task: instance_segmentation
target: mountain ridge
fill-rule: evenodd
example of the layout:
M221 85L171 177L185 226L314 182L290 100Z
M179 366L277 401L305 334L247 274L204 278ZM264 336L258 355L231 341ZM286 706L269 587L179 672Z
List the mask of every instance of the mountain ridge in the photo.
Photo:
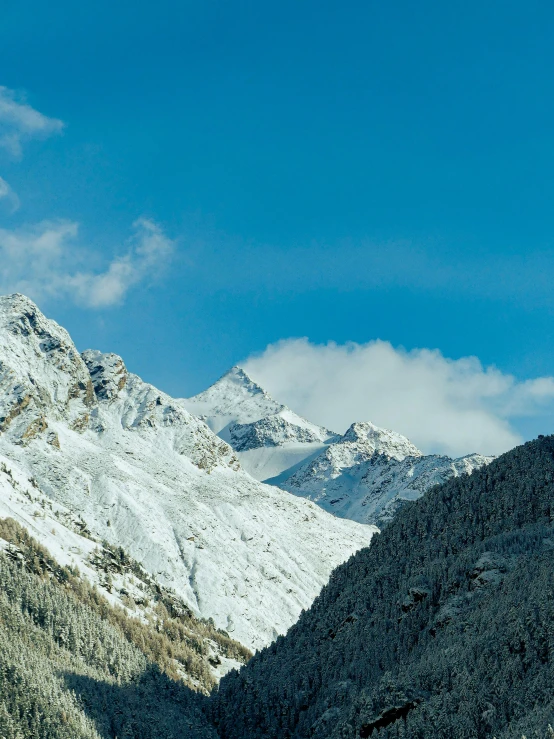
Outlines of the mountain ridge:
M239 366L235 366L205 391L181 402L191 413L198 413L220 437L229 443L248 472L258 479L315 502L325 510L337 516L368 524L385 525L405 502L416 498L433 485L488 464L493 458L478 454L472 454L456 459L441 455L424 455L406 436L366 421L354 421L342 435L311 423L274 399Z
M324 447L338 436L335 432L313 423L300 416L283 404L278 402L247 374L243 368L235 366L204 391L190 398L183 398L179 400L187 410L203 419L214 432L233 447L241 452L241 464L252 476L261 481L275 477Z
M311 503L256 481L242 470L234 450L176 400L127 371L121 357L88 350L81 356L65 330L45 317L27 297L17 295L0 298L0 453L15 463L50 499L81 515L96 537L124 547L165 585L176 588L196 615L209 618L248 647L259 648L289 627L320 590L333 568L357 549L368 544L375 529L333 518Z

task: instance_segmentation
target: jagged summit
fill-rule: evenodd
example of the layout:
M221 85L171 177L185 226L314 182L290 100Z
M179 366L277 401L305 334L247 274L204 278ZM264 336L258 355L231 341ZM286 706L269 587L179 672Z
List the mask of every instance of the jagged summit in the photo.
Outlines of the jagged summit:
M0 310L3 308L8 307L15 311L23 312L24 311L29 310L34 313L41 313L37 305L29 298L23 294L19 293L13 293L6 295L0 295Z
M276 401L239 366L234 366L206 390L193 397L180 400L188 411L202 418L214 432L228 438L228 434L221 434L230 424L237 423L245 424L253 422L270 415L281 413L287 408Z
M223 394L228 394L229 398L233 394L244 397L253 396L261 396L265 399L273 402L279 406L263 388L250 377L242 367L235 365L221 376L216 382L200 395L207 397L215 396L219 397Z
M404 436L388 429L380 428L369 422L356 422L350 426L345 434L332 442L316 455L275 481L281 488L315 501L323 508L340 516L381 526L389 522L406 501L415 500L431 487L454 477L469 473L491 462L493 458L475 454L456 459L440 455L425 455Z
M339 437L331 431L308 421L277 401L248 375L240 366L234 366L207 390L191 398L180 400L187 410L203 419L211 429L232 446L235 451L241 453L241 463L246 470L259 481L273 478L319 451L332 439Z
M10 334L15 335L35 336L44 339L56 340L64 344L68 350L76 350L67 331L53 320L45 317L35 303L27 297L19 293L8 295L0 296L0 325L6 332L5 339L10 340Z
M222 376L214 385L222 382L223 381L237 383L235 384L245 387L251 394L262 394L269 397L265 390L250 377L243 368L238 365L235 365Z
M431 486L489 463L492 458L479 455L469 455L459 460L437 455L425 455L405 436L367 421L354 422L342 436L307 421L274 399L239 367L234 367L206 391L182 402L189 411L200 415L212 429L232 446L243 466L254 477L311 500L336 515L367 523L381 524L388 521L405 501L419 497Z
M189 411L200 415L212 429L234 449L243 467L253 476L302 497L306 497L336 515L366 523L382 524L390 520L398 508L406 501L418 498L431 486L489 463L492 458L474 454L458 459L437 455L425 455L408 439L400 433L380 427L369 421L354 422L342 436L307 421L274 399L239 367L234 367L205 392L182 402Z
M0 297L0 432L8 433L20 441L48 428L46 417L72 423L80 416L88 413L95 401L94 391L88 371L68 333L54 321L47 319L31 300L19 294Z
M370 422L355 422L349 428L343 436L341 442L362 442L366 444L375 451L386 455L395 459L400 460L408 456L422 456L422 452L410 441L404 436L396 432L379 427Z

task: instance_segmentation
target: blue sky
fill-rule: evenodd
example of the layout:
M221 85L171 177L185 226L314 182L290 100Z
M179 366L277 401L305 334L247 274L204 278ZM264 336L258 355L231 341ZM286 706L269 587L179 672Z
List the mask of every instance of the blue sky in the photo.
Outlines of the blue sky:
M395 347L436 349L453 360L472 355L521 381L554 375L553 311L554 90L553 61L554 6L546 2L284 2L273 4L255 2L45 3L23 0L4 9L0 33L0 62L4 99L40 112L51 124L24 121L0 149L1 286L4 291L24 288L46 312L68 328L78 345L121 353L130 369L176 396L199 392L232 365L286 338L307 337L312 344L388 341ZM523 438L551 430L550 389L541 407L498 416Z

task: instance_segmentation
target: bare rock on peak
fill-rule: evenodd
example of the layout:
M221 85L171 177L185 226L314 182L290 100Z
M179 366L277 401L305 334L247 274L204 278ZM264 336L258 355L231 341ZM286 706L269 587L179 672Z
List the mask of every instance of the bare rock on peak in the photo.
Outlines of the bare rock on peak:
M96 396L100 400L110 400L116 397L125 385L128 375L125 365L121 357L113 353L104 354L96 350L87 350L81 354L89 372Z
M54 321L47 319L32 301L20 294L0 297L0 428L0 432L9 432L21 438L33 420L44 415L54 418L69 420L87 408L93 407L96 400L88 371L68 333Z

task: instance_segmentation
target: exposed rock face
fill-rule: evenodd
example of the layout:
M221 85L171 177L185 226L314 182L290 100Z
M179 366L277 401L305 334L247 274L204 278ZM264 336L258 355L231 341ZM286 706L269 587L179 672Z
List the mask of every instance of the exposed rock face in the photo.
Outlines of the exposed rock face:
M313 504L255 480L242 469L232 448L175 400L129 372L118 355L89 351L80 356L65 329L44 317L30 299L17 295L0 298L0 452L38 485L43 494L84 520L94 536L125 548L165 585L176 589L196 615L209 617L243 643L256 649L287 630L318 593L333 568L369 542L375 528L333 518Z
M247 424L233 424L229 427L230 437L230 444L235 451L240 452L267 447L278 447L291 442L306 444L322 444L327 437L320 429L303 426L290 422L281 415L275 415Z
M380 428L369 422L356 422L351 425L342 438L336 440L342 444L352 443L358 445L358 449L363 449L372 454L376 452L384 454L391 459L401 460L408 456L418 457L423 456L421 451L405 437L393 431Z
M100 400L110 400L116 397L126 384L128 375L127 371L122 359L114 353L104 354L98 351L88 350L81 355L84 361L90 374L96 398Z
M32 302L24 296L17 294L0 298L0 322L2 342L0 357L0 433L7 434L14 440L21 440L31 427L37 429L36 422L45 415L70 422L85 408L90 408L95 402L94 392L88 371L67 332L54 322L46 319Z
M95 415L97 422L96 430L103 431L107 427L102 424L102 418L109 410L115 412L123 428L130 431L143 430L147 432L162 429L171 430L173 449L178 453L186 456L200 468L208 471L219 465L228 466L237 471L241 467L232 449L210 431L204 423L193 417L181 406L168 396L127 371L123 359L114 353L104 354L98 351L86 350L82 356L91 376L98 403Z

